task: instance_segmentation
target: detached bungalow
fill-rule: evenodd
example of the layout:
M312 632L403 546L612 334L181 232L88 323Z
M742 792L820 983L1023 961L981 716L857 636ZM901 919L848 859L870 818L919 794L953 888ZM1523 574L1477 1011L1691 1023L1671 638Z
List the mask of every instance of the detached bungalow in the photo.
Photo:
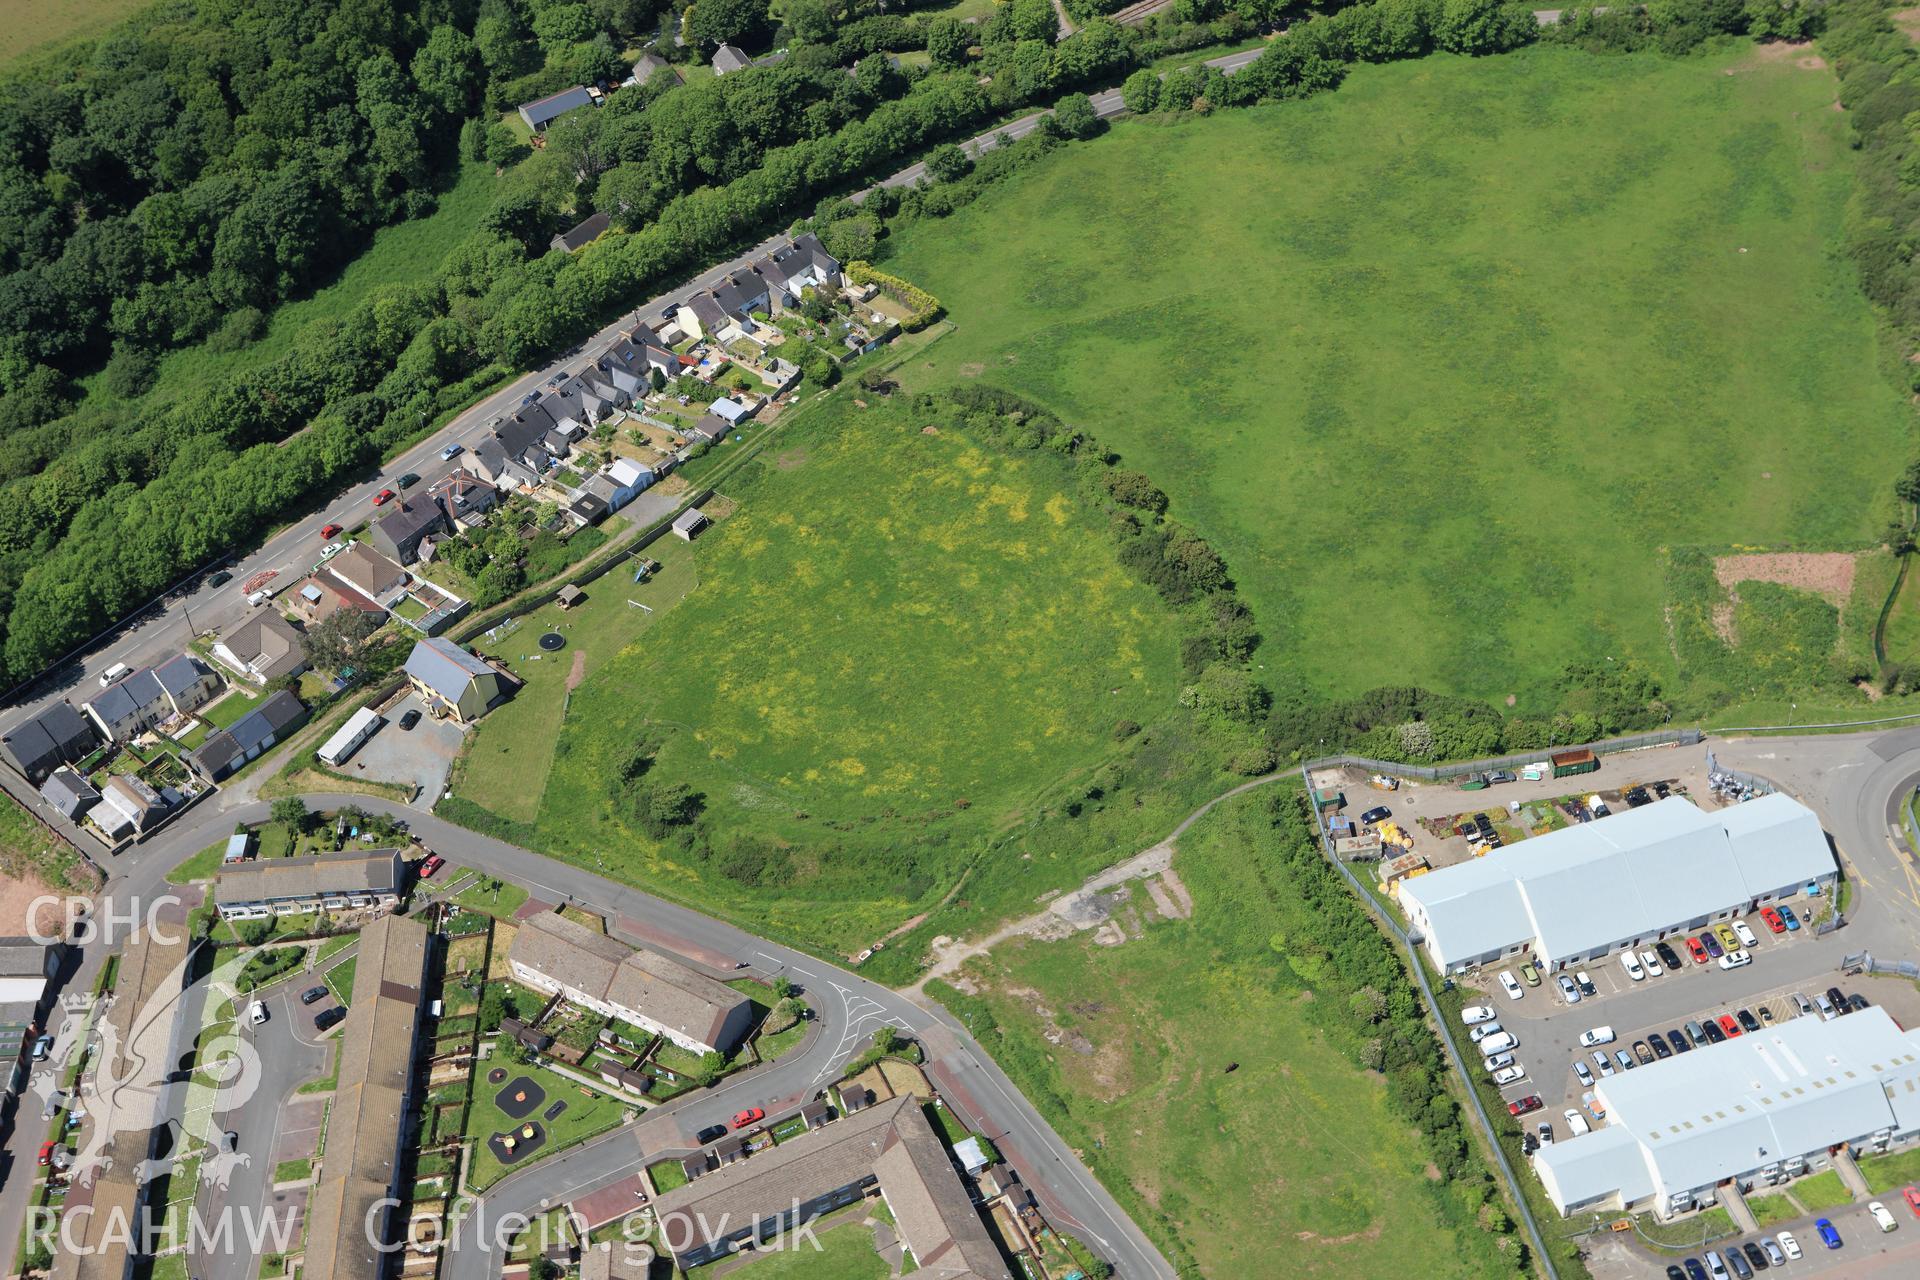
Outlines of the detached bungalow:
M572 111L593 105L595 99L585 86L577 86L545 98L521 105L517 110L524 122L536 133L543 133L553 120Z
M331 558L326 565L327 573L374 602L385 604L409 583L409 575L403 567L365 543L355 541Z
M751 67L753 63L742 50L730 44L722 44L713 55L711 64L717 77Z
M403 667L410 683L433 715L451 718L462 724L474 722L510 694L506 678L490 664L447 639L435 637L417 642Z
M39 785L60 765L76 763L94 751L101 741L93 723L67 702L54 703L0 736L0 756L32 784Z
M304 671L307 665L301 645L302 635L293 624L272 609L258 611L219 637L211 651L216 659L240 676L261 684Z
M610 216L604 212L596 212L575 226L554 236L550 242L550 249L566 253L575 252L608 231L611 225Z
M344 608L355 610L374 618L377 624L386 621L387 612L383 607L346 583L325 574L317 574L306 579L285 597L296 615L310 626Z
M680 73L669 63L649 51L642 55L633 66L629 79L635 85L644 85L650 82L654 76L664 73L669 77L668 87L683 82Z
M731 429L731 424L725 419L709 411L701 417L687 433L710 444L723 440Z

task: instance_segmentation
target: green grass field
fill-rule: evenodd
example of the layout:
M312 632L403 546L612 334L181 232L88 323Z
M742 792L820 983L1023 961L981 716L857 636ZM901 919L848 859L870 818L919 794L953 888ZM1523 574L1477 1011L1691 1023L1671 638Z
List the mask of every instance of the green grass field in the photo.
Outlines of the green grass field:
M542 1126L549 1136L535 1158L544 1159L617 1126L625 1109L623 1104L600 1093L588 1091L570 1079L538 1066L517 1064L504 1060L499 1063L510 1071L507 1086L524 1075L544 1090L547 1100L529 1120ZM497 1133L508 1132L527 1122L510 1119L495 1101L504 1086L486 1085L483 1075L475 1081L476 1091L468 1112L467 1133L474 1141L471 1184L479 1189L491 1185L508 1171L489 1149L486 1139ZM567 1107L555 1120L546 1120L543 1113L553 1101L566 1101Z
M115 23L150 4L153 0L0 0L0 64L10 63L23 55L71 40L84 39L102 34Z
M885 1280L892 1272L876 1251L874 1232L853 1219L807 1238L797 1235L786 1242L786 1247L767 1250L753 1265L754 1280Z
M1006 831L1046 789L1114 753L1113 726L1123 718L1149 724L1171 709L1176 676L1173 623L1155 596L1129 578L1055 459L995 453L959 437L923 434L902 398L863 410L842 394L811 408L724 490L742 505L693 545L700 586L611 659L592 659L561 731L539 810L536 841L542 848L822 944L856 950L941 894L993 834ZM704 794L715 846L703 854L646 838L613 804L619 764L643 740L659 744L654 776L689 783ZM475 736L463 799L486 803L474 777L502 737L511 756L521 733L499 731L497 711ZM611 575L590 590L616 603L626 587ZM513 785L532 790L537 750ZM1083 854L1101 864L1113 854L1105 842ZM1058 844L1024 870L1048 870ZM1007 892L1005 875L985 888Z
M1551 680L1569 659L1636 659L1674 688L1686 684L1663 629L1664 547L1858 548L1894 514L1889 481L1912 449L1911 413L1879 365L1874 319L1836 248L1852 177L1832 73L1743 47L1708 58L1596 57L1561 49L1357 67L1336 94L1199 118L1134 121L1002 183L953 218L906 228L886 266L940 296L957 332L906 367L910 387L977 377L1039 400L1123 451L1226 556L1267 637L1260 659L1331 695L1406 683L1505 700L1525 715L1552 709Z
M1130 940L1103 946L1089 932L1060 942L1016 941L965 970L999 1027L985 1046L1175 1263L1207 1276L1320 1277L1376 1276L1487 1277L1505 1274L1489 1256L1492 1239L1443 1217L1420 1142L1388 1109L1383 1078L1357 1067L1317 1024L1312 970L1273 950L1269 937L1302 936L1312 922L1273 908L1271 898L1247 890L1246 863L1275 837L1264 817L1265 796L1257 792L1217 807L1181 839L1174 866L1195 901L1191 920L1161 919L1142 884L1115 918Z

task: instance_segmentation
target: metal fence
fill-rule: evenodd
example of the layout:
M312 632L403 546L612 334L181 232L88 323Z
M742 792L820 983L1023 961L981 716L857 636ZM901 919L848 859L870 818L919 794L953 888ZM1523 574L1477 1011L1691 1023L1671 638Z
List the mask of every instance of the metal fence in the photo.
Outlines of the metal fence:
M1652 731L1590 743L1548 747L1498 757L1428 766L1386 761L1351 755L1321 757L1306 763L1305 769L1329 767L1360 767L1376 773L1434 782L1502 769L1513 769L1530 764L1547 762L1551 756L1570 751L1589 750L1598 755L1670 745L1694 745L1704 740L1704 732L1696 727Z
M1872 975L1887 974L1920 981L1920 964L1912 961L1879 961L1869 952L1849 954L1843 958L1843 969L1860 971Z

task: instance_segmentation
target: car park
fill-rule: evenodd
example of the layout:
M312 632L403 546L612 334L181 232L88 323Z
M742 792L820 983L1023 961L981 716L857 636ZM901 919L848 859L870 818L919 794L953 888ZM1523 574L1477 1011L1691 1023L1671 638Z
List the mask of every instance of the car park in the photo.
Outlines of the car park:
M1744 921L1734 920L1731 925L1743 949L1750 949L1756 947L1759 941L1758 937Z
M1651 949L1647 949L1640 952L1639 958L1648 976L1662 976L1664 971L1655 952Z
M1825 994L1820 994L1815 996L1815 1002L1822 1020L1828 1021L1838 1017L1839 1013L1832 1000Z
M1720 923L1711 927L1711 936L1716 938L1727 952L1739 949L1741 945L1740 940L1729 923Z
M1895 1219L1884 1203L1876 1200L1868 1203L1868 1211L1879 1228L1883 1233L1895 1231L1897 1225Z
M1483 1060L1483 1068L1490 1073L1496 1073L1513 1065L1514 1059L1511 1052L1502 1052L1487 1055Z
M1538 969L1530 962L1523 962L1520 967L1520 975L1528 986L1540 986L1540 975Z
M1790 905L1783 904L1777 909L1786 927L1789 932L1796 931L1800 928L1801 923L1797 915Z
M1786 931L1786 926L1778 911L1771 907L1763 907L1760 913L1761 917L1772 933L1781 934Z
M1823 1218L1816 1219L1815 1228L1825 1247L1832 1251L1842 1247L1842 1240L1837 1230L1828 1218Z
M1791 1232L1783 1230L1777 1234L1776 1238L1782 1251L1789 1261L1798 1260L1803 1256L1803 1251L1796 1238Z
M1671 1029L1667 1034L1667 1038L1672 1050L1676 1055L1690 1051L1693 1045L1681 1029Z
M1580 1046L1588 1048L1609 1043L1615 1039L1614 1031L1610 1025L1595 1027L1581 1033L1579 1040Z
M1574 979L1584 995L1590 997L1595 996L1597 991L1595 984L1585 970L1577 970Z
M1515 1001L1520 1000L1524 994L1520 984L1511 971L1502 970L1497 977L1508 999Z
M1579 988L1568 975L1560 974L1557 980L1564 999L1570 1004L1579 1002L1582 998Z
M311 1005L324 998L328 993L328 988L323 984L314 986L303 991L300 997L302 1004Z
M1504 1029L1498 1021L1494 1021L1479 1024L1469 1031L1470 1040L1477 1044L1489 1036L1501 1033Z
M1480 1048L1483 1053L1491 1054L1507 1052L1517 1047L1518 1040L1512 1033L1503 1031L1480 1041Z
M1626 950L1620 953L1620 964L1631 980L1635 982L1641 982L1646 978L1646 974L1636 954L1631 950Z
M1673 1051L1669 1047L1665 1037L1658 1031L1648 1032L1646 1041L1656 1059L1664 1059L1670 1057Z
M1595 1082L1592 1072L1585 1062L1576 1059L1573 1065L1573 1070L1577 1078L1583 1087L1592 1087Z
M1527 1095L1508 1104L1510 1115L1517 1117L1525 1115L1542 1108L1544 1104L1539 1095Z
M1373 825L1391 817L1393 812L1386 806L1377 806L1362 813L1360 819L1363 825Z
M1658 1060L1646 1040L1635 1041L1633 1048L1633 1052L1636 1059L1641 1065L1651 1065Z
M1591 1056L1603 1078L1610 1077L1615 1074L1615 1069L1609 1056L1604 1050L1596 1050Z
M1703 965L1709 962L1710 958L1706 948L1699 937L1688 936L1685 941L1689 955L1694 963Z
M1752 963L1752 955L1748 951L1736 949L1729 952L1718 960L1719 967L1724 970L1730 970L1746 966Z
M1661 962L1667 969L1677 972L1681 967L1681 961L1676 951L1669 943L1663 941L1656 944L1655 950Z
M1499 1087L1505 1087L1524 1079L1526 1075L1525 1068L1521 1065L1516 1063L1495 1071L1492 1075L1493 1083Z
M1698 935L1698 939L1711 958L1717 959L1724 955L1726 949L1722 947L1718 938L1711 931Z
M1743 1007L1737 1010L1735 1015L1743 1030L1748 1033L1754 1033L1760 1030L1759 1022L1749 1010Z
M1490 1005L1475 1005L1462 1008L1461 1017L1464 1024L1470 1026L1493 1020L1497 1016L1495 1011Z

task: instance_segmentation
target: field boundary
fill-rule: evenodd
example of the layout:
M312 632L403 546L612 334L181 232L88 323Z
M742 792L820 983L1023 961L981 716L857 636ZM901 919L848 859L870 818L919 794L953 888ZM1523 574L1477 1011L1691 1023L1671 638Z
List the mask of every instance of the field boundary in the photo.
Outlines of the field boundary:
M1545 762L1554 754L1585 749L1597 754L1609 754L1669 745L1694 745L1704 740L1705 731L1698 726L1628 735L1584 744L1558 745L1496 757L1426 766L1380 760L1356 755L1338 755L1315 758L1302 763L1302 769L1333 767L1360 767L1375 772L1432 782L1525 764Z

